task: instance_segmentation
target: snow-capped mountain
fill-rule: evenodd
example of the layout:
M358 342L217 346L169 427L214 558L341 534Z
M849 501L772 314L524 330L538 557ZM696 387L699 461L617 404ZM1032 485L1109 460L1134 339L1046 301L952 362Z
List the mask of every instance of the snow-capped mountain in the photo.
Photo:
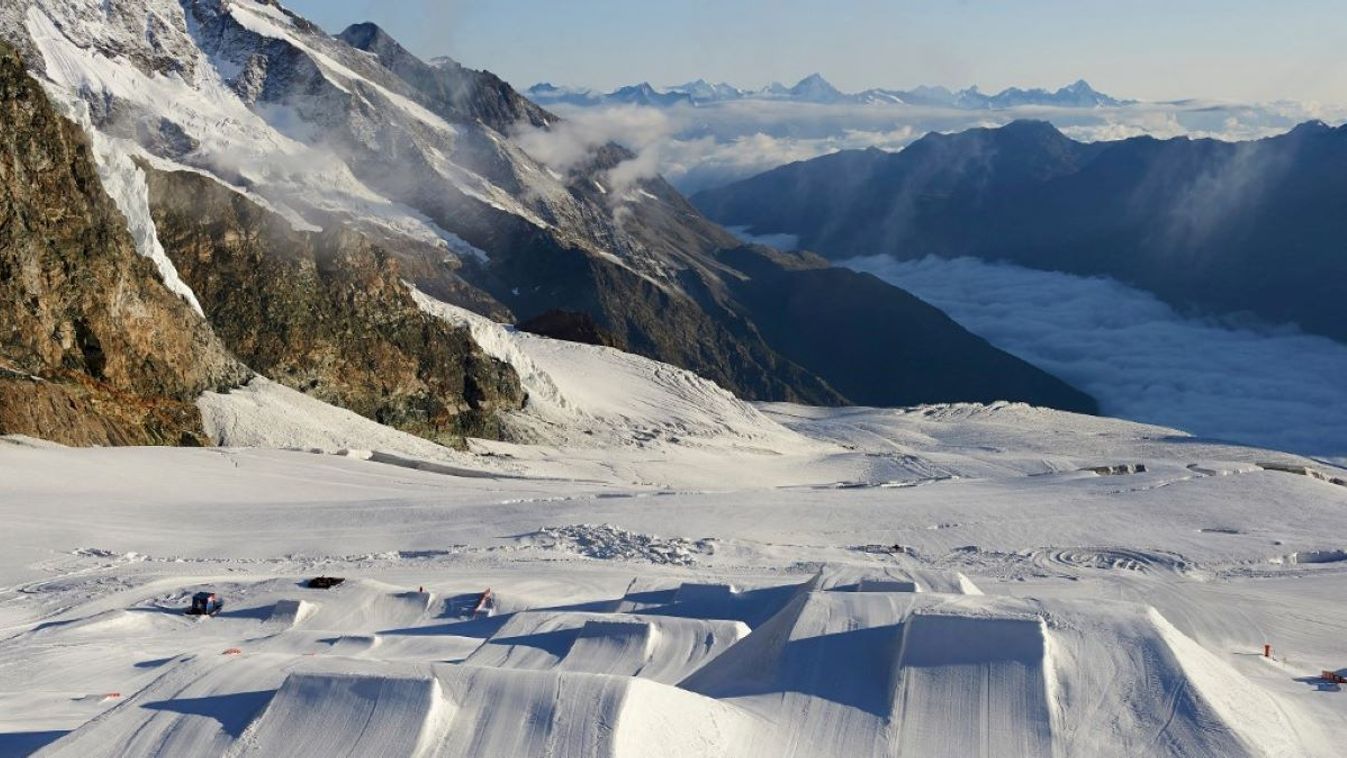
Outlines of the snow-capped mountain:
M703 78L683 84L666 88L669 93L682 93L687 95L695 102L713 102L735 100L743 97L747 94L742 90L727 83L711 83Z
M0 7L0 33L20 51L48 94L92 136L99 170L127 190L114 194L143 255L158 262L163 277L198 307L232 351L258 373L358 411L429 436L490 433L492 409L519 402L512 379L494 369L456 337L426 332L398 280L437 298L501 320L530 320L553 311L580 312L615 346L696 371L743 397L828 403L1019 399L1089 412L1095 403L1074 389L975 338L940 313L896 288L828 267L821 259L751 248L701 215L638 156L615 144L591 141L493 76L446 61L422 62L374 24L356 24L334 37L271 0L32 0ZM923 367L896 380L881 371L853 371L864 354ZM823 309L822 292L835 292L846 280L862 284L845 312ZM362 277L386 299L335 311L326 304L359 291ZM249 335L286 333L301 353ZM391 344L400 365L380 365L377 346ZM399 318L358 322L361 314L382 312ZM284 266L264 254L268 245L283 251ZM767 292L793 292L790 309ZM485 403L459 412L467 395ZM328 259L344 262L335 272L322 268ZM353 344L374 352L363 362ZM807 88L826 94L821 78ZM969 359L986 370L966 371Z
M818 103L835 103L849 98L820 75L822 74L815 73L803 79L787 91L787 97L796 101Z
M922 105L955 108L963 110L1000 110L1028 106L1071 108L1119 107L1132 103L1095 91L1084 79L1054 91L1040 88L1024 89L1012 87L994 94L985 94L975 86L955 91L939 86L920 86L909 90L874 88L855 93L844 93L819 74L814 73L792 86L774 82L758 90L742 89L726 83L712 84L703 79L658 90L647 84L624 87L605 94L591 89L561 87L548 83L534 85L525 92L533 101L542 105L563 104L578 106L595 106L609 104L634 104L664 107L683 105L702 105L743 100L770 100L820 104Z

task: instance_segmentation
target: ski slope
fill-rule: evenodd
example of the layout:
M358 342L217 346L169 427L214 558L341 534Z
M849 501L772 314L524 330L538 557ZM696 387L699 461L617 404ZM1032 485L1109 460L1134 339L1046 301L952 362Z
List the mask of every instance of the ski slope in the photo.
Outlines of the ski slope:
M1347 471L1290 455L1196 439L1174 430L1006 404L877 409L746 404L686 372L612 350L520 334L425 299L423 308L470 325L486 349L519 368L532 401L509 422L517 439L448 451L265 381L198 401L218 449L70 449L15 437L0 441L0 514L8 536L0 560L0 755L207 755L630 756L1033 755L1056 756L1337 755L1347 720L1347 693L1316 678L1322 669L1346 669ZM226 609L213 619L182 615L192 593L220 592ZM303 586L318 574L347 578L329 591ZM493 616L472 613L487 587L495 598Z

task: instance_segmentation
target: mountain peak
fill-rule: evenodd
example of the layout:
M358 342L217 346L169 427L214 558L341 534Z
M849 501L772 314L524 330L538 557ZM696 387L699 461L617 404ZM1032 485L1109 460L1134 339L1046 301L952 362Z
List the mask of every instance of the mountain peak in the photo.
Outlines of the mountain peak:
M336 36L352 46L362 49L368 49L371 45L391 43L398 44L391 36L377 24L373 22L366 21L352 24Z
M996 131L1002 135L1020 138L1054 139L1068 139L1057 127L1048 121L1037 119L1017 119L1008 123Z
M819 73L814 73L804 78L789 90L789 94L795 97L816 102L825 102L834 101L845 96Z
M1299 124L1289 131L1287 135L1314 135L1332 132L1335 130L1322 120L1316 119L1312 119Z

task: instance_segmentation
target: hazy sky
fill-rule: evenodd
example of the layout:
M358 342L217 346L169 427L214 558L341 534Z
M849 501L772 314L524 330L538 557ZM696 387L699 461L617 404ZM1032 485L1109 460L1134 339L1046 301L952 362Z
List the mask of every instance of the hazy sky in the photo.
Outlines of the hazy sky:
M817 69L844 90L938 84L996 89L1006 86L1059 86L1082 77L1112 95L1144 99L1195 97L1264 101L1282 98L1347 103L1347 7L1339 0L809 0L589 0L281 0L334 33L353 21L374 20L424 57L447 54L472 67L489 69L523 87L538 81L605 87L648 80L659 86L701 77L755 87L774 80L791 83Z

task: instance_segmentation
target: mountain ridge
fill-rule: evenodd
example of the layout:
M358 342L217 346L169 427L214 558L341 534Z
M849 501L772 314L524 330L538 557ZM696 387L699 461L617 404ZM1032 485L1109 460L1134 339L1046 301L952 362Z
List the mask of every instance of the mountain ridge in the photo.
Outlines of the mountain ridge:
M533 157L513 138L516 128L551 137L559 121L488 73L419 60L374 24L358 24L333 37L275 3L252 0L128 0L115 6L33 0L23 9L0 8L0 27L39 57L30 67L61 106L84 114L103 148L99 160L137 161L153 175L199 176L202 198L232 191L229 201L208 204L217 210L246 200L295 232L268 237L272 256L310 258L308 236L341 227L381 252L406 282L427 295L498 319L526 321L551 311L579 312L623 349L694 371L745 398L839 404L851 401L832 384L847 378L842 354L910 347L932 358L916 368L937 394L910 394L881 375L871 376L866 396L889 405L948 399L1025 399L1095 413L1095 402L1056 378L984 344L894 287L871 292L872 307L897 306L903 317L860 340L836 340L829 354L782 350L782 327L746 302L769 285L735 265L739 240L703 216L659 176L618 178L639 156L615 144L599 145L561 171ZM381 355L400 351L393 332L345 331L334 344L323 331L346 314L314 322L276 311L279 322L260 317L215 325L275 380L419 434L491 433L489 417L454 422L460 404L475 413L470 387L449 386L422 403L411 379L386 392L394 405L370 404L366 387L345 387L323 354L365 350L359 340L372 340ZM235 254L196 244L159 253L152 220L161 221L175 243L221 218L187 220L172 191L122 196L127 216L142 219L144 255L160 254L165 275L178 279L173 260L209 295L182 289L219 319L221 304L249 289L242 279L222 289L191 257ZM959 344L967 359L1000 369L981 372L974 395L939 394L947 344ZM306 347L294 365L285 356L246 350L236 330L281 328L284 323ZM486 416L516 401L507 384L484 380L503 389L481 407ZM1018 376L1028 394L997 396L998 372ZM323 280L308 280L292 299L321 298ZM449 351L454 360L482 364L465 344ZM232 303L224 312L249 313L254 303ZM769 257L768 270L785 265L789 257ZM290 280L278 271L273 283L283 291Z
M1026 106L1051 106L1069 108L1122 107L1136 102L1118 99L1097 91L1082 79L1053 91L1042 88L1009 87L992 94L983 94L976 85L960 90L924 85L909 89L871 88L852 93L841 91L816 71L790 86L775 82L756 90L740 88L724 82L713 84L704 79L658 89L647 83L622 87L606 92L583 88L564 87L545 82L532 85L523 93L540 105L564 104L573 106L636 105L652 107L697 106L740 101L781 101L816 104L856 104L947 107L963 110L1001 110Z
M750 226L755 232L798 234L802 245L836 259L883 253L903 258L966 256L1088 276L1105 275L1150 291L1177 307L1222 315L1249 313L1269 325L1294 324L1309 332L1347 342L1338 283L1347 278L1347 260L1334 252L1347 230L1339 199L1347 195L1347 128L1309 122L1279 136L1235 144L1208 139L1138 137L1111 142L1082 143L1069 139L1048 123L1019 121L1002 128L927 135L900 152L848 151L785 166L693 197L700 209L722 222Z

